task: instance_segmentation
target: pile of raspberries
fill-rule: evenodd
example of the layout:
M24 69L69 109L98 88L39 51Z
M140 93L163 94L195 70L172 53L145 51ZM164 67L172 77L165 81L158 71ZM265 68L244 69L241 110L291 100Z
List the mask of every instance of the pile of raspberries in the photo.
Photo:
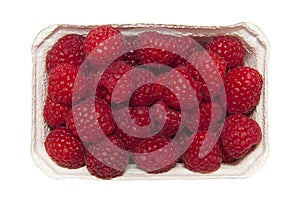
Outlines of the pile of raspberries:
M134 164L138 168L148 173L155 174L167 172L180 163L189 170L198 173L212 173L220 168L221 163L235 163L254 149L262 139L262 132L257 122L250 118L259 102L263 85L263 78L255 68L243 65L246 51L239 37L222 35L206 39L189 37L147 29L133 36L127 36L118 29L108 24L92 28L86 35L69 34L60 38L47 53L45 65L48 79L47 92L43 113L44 119L50 129L50 133L46 136L44 144L46 152L55 163L61 167L72 169L84 167L97 178L110 179L124 174L129 164Z

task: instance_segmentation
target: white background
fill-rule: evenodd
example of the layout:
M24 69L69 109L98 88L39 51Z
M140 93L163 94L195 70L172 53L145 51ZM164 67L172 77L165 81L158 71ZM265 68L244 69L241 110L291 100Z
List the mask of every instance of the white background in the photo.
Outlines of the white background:
M113 198L122 199L152 199L161 197L167 199L183 198L188 199L202 199L206 198L215 199L261 199L265 198L296 199L300 198L298 191L300 175L299 156L300 133L298 125L300 124L299 111L299 57L300 34L299 23L300 13L295 1L264 1L260 0L234 1L217 1L211 0L203 1L173 0L169 2L161 0L134 1L126 0L117 2L111 0L91 2L87 0L81 1L32 1L1 1L0 9L1 31L0 49L1 53L0 76L0 109L0 150L1 155L0 176L1 187L0 199L90 199L94 198L101 199ZM37 33L48 25L61 23L72 24L97 24L120 23L160 23L202 25L228 25L243 21L249 21L259 26L267 36L271 45L271 52L269 66L269 90L270 152L268 160L261 170L251 177L246 179L205 180L195 181L91 181L74 179L56 180L48 177L39 170L32 160L30 155L31 101L31 45Z

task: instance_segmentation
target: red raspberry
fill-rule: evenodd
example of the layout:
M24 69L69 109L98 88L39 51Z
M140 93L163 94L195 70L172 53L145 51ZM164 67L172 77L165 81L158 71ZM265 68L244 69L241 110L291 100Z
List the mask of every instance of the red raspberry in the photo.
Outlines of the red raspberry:
M47 54L46 59L46 67L48 71L56 67L57 65L62 64L70 64L75 67L77 68L80 66L84 59L83 46L83 37L80 35L74 34L70 34L64 36L58 40Z
M55 161L59 166L71 169L74 169L79 168L85 165L84 159L85 149L83 145L79 139L74 135L71 132L71 131L64 127L58 127L50 132L46 139L44 143L46 151L51 158L51 159Z
M150 108L148 107L131 107L130 110L130 114L133 121L136 125L141 126L141 127L149 125L151 123L150 112Z
M181 129L180 125L181 119L181 113L170 108L163 102L160 102L155 105L154 117L159 128L161 127L159 133L161 133L169 137L173 136L174 135Z
M130 99L130 105L133 106L150 106L157 102L161 97L160 93L157 91L155 81L156 83L156 78L153 73L145 69L141 68L134 68L134 69L131 74L132 78L133 78L132 83L133 81L133 89L135 89Z
M87 143L100 141L103 136L100 131L102 131L107 136L113 133L114 127L115 126L113 117L110 108L105 101L98 99L91 98L76 105L71 109L66 117L66 123L68 128L72 130L74 134L78 135L82 141ZM95 107L91 106L94 105Z
M235 161L236 161L236 159L229 155L229 154L224 148L222 145L222 142L221 144L220 140L219 138L220 154L221 152L222 163L231 163Z
M143 32L138 39L137 44L138 48L142 48L137 52L140 59L144 64L151 63L157 63L161 64L168 65L175 61L177 57L176 50L178 48L176 42L174 41L174 37L168 35L164 35L157 32Z
M236 113L247 114L258 104L263 84L263 80L262 77L258 71L252 68L248 67L239 67L227 72L225 79L225 87L227 99L227 113Z
M259 144L262 138L261 130L257 122L252 119L247 117L240 114L234 114L227 117L224 124L221 136L221 142L224 150L228 152L229 156L237 159L242 157L246 155L255 145Z
M137 88L147 83L154 83L156 82L156 78L152 71L147 70L149 69L139 68L134 68L131 73L133 81L134 87Z
M159 87L158 91L162 90L162 96L165 103L169 106L177 110L184 110L191 109L198 105L201 100L201 96L200 91L201 86L197 82L193 80L187 66L179 66L170 72L161 75L158 79L157 83L165 86L163 87Z
M231 69L241 65L243 65L244 57L246 52L244 48L242 43L236 37L230 36L219 36L214 38L207 44L206 49L214 52L220 55L227 63L227 69Z
M175 40L177 44L178 48L179 55L180 57L188 59L192 54L192 53L196 51L198 47L197 46L197 42L193 39L190 37L184 36L180 36L182 37L176 37Z
M67 114L70 109L70 107L62 104L53 102L51 99L52 98L47 98L45 103L44 108L43 115L46 122L47 122L50 127L54 128L65 124L65 118Z
M86 154L86 158L85 163L86 161L87 168L90 173L98 178L105 179L111 179L115 177L120 176L125 172L128 163L129 157L127 152L123 150L124 147L122 142L117 136L112 136L98 143L89 146L88 150Z
M155 128L154 120L153 122L151 119L150 114L150 108L148 107L133 107L135 108L130 108L130 112L127 108L122 108L118 110L115 111L115 119L117 126L116 131L115 129L116 134L120 136L121 140L122 139L127 150L134 152L136 147L141 140L145 137L154 132Z
M181 154L185 152L190 145L192 141L192 137L190 135L189 131L185 130L187 129L183 129L177 133L173 139L173 140L178 146Z
M84 43L84 51L87 59L95 68L98 67L103 67L107 66L119 57L122 53L124 49L125 42L124 37L119 30L108 25L103 25L92 29L88 34Z
M176 36L175 41L177 44L177 48L178 48L176 52L178 55L174 62L171 63L170 66L175 68L176 67L180 65L185 65L188 59L197 48L197 42L191 38L189 37L183 36L181 37L177 37Z
M118 61L120 62L115 62L110 65L103 73L100 79L100 84L97 86L99 87L103 86L107 89L110 94L114 93L114 97L113 102L116 103L120 103L125 101L128 99L131 92L132 88L131 74L129 73L132 68L131 66L126 63L122 61ZM123 76L122 84L118 84L118 81L122 78ZM123 78L124 74L127 77L124 77Z
M48 94L53 101L57 103L61 103L70 106L72 105L72 100L74 104L75 103L79 101L85 97L88 91L88 87L87 85L88 81L86 77L78 73L78 69L74 68L72 65L68 64L61 64L56 67L50 71L48 82Z
M130 99L130 105L135 106L150 106L157 102L157 101L161 99L161 94L158 92L156 84L146 84L136 89L132 95L132 96Z
M117 61L123 61L132 66L137 66L142 65L142 63L139 58L137 54L137 51L139 50L131 50L121 56Z
M130 152L136 152L136 150L135 150L138 145L143 139L142 137L136 137L126 133L122 130L117 127L116 126L115 132L121 139L123 142L126 150Z
M216 143L216 140L213 135L208 132L199 132L197 133L196 133L193 139L192 143L187 150L183 153L182 157L183 161L185 167L190 170L195 172L208 173L215 171L220 167L221 161L221 157L218 143Z
M88 75L89 85L89 91L87 96L93 98L96 96L97 97L104 100L104 101L110 105L111 103L111 94L106 87L104 87L101 83L100 85L99 74L95 73L92 73Z
M203 101L205 102L202 102L199 108L199 110L196 110L188 111L187 116L186 126L191 130L206 131L210 130L211 131L216 129L214 128L217 128L218 121L221 119L223 112L222 108L220 106L217 102L209 102ZM197 120L196 118L198 115L199 119ZM201 111L198 114L197 111ZM198 128L197 125L197 121L198 123Z
M138 49L136 49L136 44L135 44L137 39L136 36L125 37L126 41L126 53L122 55L122 56L117 59L119 61L123 61L132 66L137 66L142 65L141 59L140 61L137 51L138 53Z
M119 147L121 149L125 150L125 147L123 142L122 141L119 136L114 134L115 135L111 135L107 138L104 140L110 140L108 141L117 147Z
M98 85L96 91L96 96L103 100L110 105L111 104L111 100L112 96L110 92L109 92L107 88L102 85Z
M179 149L176 143L172 142L171 139L161 135L155 135L157 136L150 137L145 139L140 142L136 149L136 153L134 155L134 160L138 168L142 169L149 173L160 173L168 171L175 166L179 156Z
M213 52L209 51L202 51L200 52L196 52L189 58L189 62L190 62L189 66L191 69L191 74L193 78L201 83L201 92L204 98L208 100L212 97L216 96L219 92L220 88L225 84L223 83L226 69L226 63L224 59L217 54ZM191 65L194 64L195 66Z

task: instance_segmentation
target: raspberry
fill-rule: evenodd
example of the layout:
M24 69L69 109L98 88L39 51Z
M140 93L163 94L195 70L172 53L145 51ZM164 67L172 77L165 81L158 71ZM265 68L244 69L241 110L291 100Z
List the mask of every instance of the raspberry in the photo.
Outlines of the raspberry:
M180 37L177 37L176 36L175 41L177 45L177 49L178 57L169 65L174 68L180 65L185 65L187 61L187 60L197 48L197 42L191 38L189 37L184 36Z
M48 125L53 128L60 126L65 124L65 118L67 114L70 109L70 107L62 104L53 102L51 99L52 98L47 98L44 107L43 116Z
M103 100L110 105L111 104L112 96L110 92L109 92L107 88L102 85L98 85L96 91L96 96Z
M219 146L214 137L211 133L207 132L199 132L194 135L194 137L192 143L187 150L183 153L182 158L185 167L190 170L196 172L205 173L209 173L215 171L220 167L221 161L221 157L220 153Z
M192 55L192 53L196 51L197 49L197 42L191 38L186 36L182 36L180 37L176 37L175 40L177 44L178 48L177 51L179 52L179 56L183 58L187 58Z
M156 82L156 78L153 73L145 69L141 68L136 68L132 71L131 75L133 79L133 87L135 90L132 94L131 98L130 99L130 105L133 106L150 106L157 102L161 97L160 93L157 90L155 82Z
M100 131L102 131L107 136L113 133L114 127L115 126L113 117L110 108L105 101L98 99L90 98L76 105L71 109L66 117L66 123L68 128L72 130L74 134L78 135L82 141L87 143L100 141L103 136ZM95 107L91 106L94 105Z
M160 173L168 171L175 166L179 156L179 149L176 143L172 142L168 137L157 135L152 137L146 138L140 142L136 149L136 153L134 153L134 160L138 168L139 168L149 173Z
M125 172L128 163L129 157L127 152L123 150L124 147L121 140L117 136L112 136L98 143L89 146L86 156L85 163L86 161L87 168L90 173L98 178L105 179L111 179L115 177L120 176Z
M258 71L252 68L248 67L239 67L227 72L225 79L225 87L227 99L227 113L236 113L247 114L258 104L263 84L263 80L262 77Z
M178 145L181 155L185 152L190 145L192 141L192 137L190 136L190 132L188 130L184 129L180 130L182 131L179 131L173 139L174 142Z
M154 117L159 127L162 127L159 133L161 133L169 137L173 136L174 135L180 130L181 114L179 111L176 111L168 107L165 103L161 102L159 102L159 103L155 105Z
M141 59L140 61L137 51L138 53L138 50L136 48L136 43L135 45L137 38L133 36L129 37L126 37L126 53L122 55L122 56L117 59L117 61L123 61L132 66L137 66L142 65Z
M115 62L110 65L103 73L100 79L100 83L98 87L104 86L108 91L111 95L114 91L114 100L113 98L114 103L120 103L125 101L128 99L132 89L132 83L131 78L132 80L130 73L126 73L129 72L132 68L132 67L126 63L122 61L118 61L120 62ZM118 88L116 86L118 82L125 74L126 77L122 79L122 84L118 84Z
M115 131L116 135L118 135L120 137L124 144L126 150L130 152L136 152L136 150L135 150L138 145L143 139L142 137L137 137L133 136L130 134L125 133L125 132L117 127L116 127Z
M150 108L148 107L133 107L131 108L130 109L130 114L132 118L134 123L137 125L142 127L145 126L149 125L151 123L150 112Z
M230 36L219 36L214 38L207 44L206 49L214 52L220 55L227 63L227 69L231 69L241 65L243 65L244 58L246 51L244 48L242 43L236 37Z
M143 32L138 39L137 44L139 48L143 47L137 52L139 57L143 64L152 63L157 63L161 64L168 65L175 61L177 57L176 51L177 47L177 45L172 36L165 35L155 32Z
M92 29L88 34L84 43L84 52L89 63L90 63L96 68L101 68L107 66L119 57L122 53L124 49L125 42L124 37L119 30L108 25L102 25L104 26L99 26Z
M226 68L226 63L224 59L217 54L213 52L209 51L204 51L200 52L196 52L189 58L189 62L195 64L195 66L191 65L193 64L188 64L191 69L191 74L193 78L201 83L201 93L206 100L209 100L211 96L212 97L216 96L219 93L220 89L224 84L223 82L225 74Z
M110 93L112 93L119 79L121 79L123 75L130 71L132 68L131 66L126 63L122 61L118 61L120 62L115 62L110 65L103 73L100 80L100 83L107 88Z
M262 136L261 130L257 122L252 119L247 117L240 114L234 114L227 117L225 120L223 128L221 135L221 142L224 149L228 154L234 158L238 159L244 156L256 145L260 143Z
M92 73L88 75L89 85L89 91L87 96L92 98L96 96L97 97L104 100L104 101L110 105L111 104L111 100L112 96L108 89L101 84L99 78L99 74L95 73Z
M136 147L141 140L145 137L154 132L155 128L155 126L154 121L151 121L150 114L150 108L148 107L135 107L130 109L130 111L126 108L122 108L118 110L115 111L115 119L117 126L116 131L115 129L116 134L120 136L120 137L123 141L125 146L128 151L134 152Z
M155 83L156 79L155 75L150 71L148 69L140 68L134 68L134 70L132 72L132 79L135 88L139 87L145 84L146 83Z
M46 139L44 143L46 151L52 160L56 162L59 166L71 169L74 169L79 168L85 165L84 158L84 156L85 152L84 147L80 140L74 135L71 132L71 131L64 127L58 127L50 132Z
M51 98L53 102L60 103L70 106L72 105L72 101L76 102L75 103L79 101L85 97L88 91L88 87L87 85L88 81L86 77L78 73L78 69L74 68L72 65L68 64L61 64L56 67L50 71L48 82L48 94L50 98Z
M221 142L219 142L220 150L222 161L222 163L231 163L235 161L236 161L236 159L229 155L229 153L223 148L225 147L223 147Z
M206 101L202 102L199 108L200 113L197 113L197 110L193 110L188 112L187 117L186 125L191 131L194 130L203 131L214 130L217 126L218 122L221 118L223 113L222 109L218 103L216 102L209 102ZM196 117L200 117L197 121ZM197 127L197 123L198 121L198 125Z
M161 75L158 79L157 83L165 86L157 90L162 90L162 96L165 103L169 106L177 110L184 110L191 109L198 105L201 100L200 87L201 87L197 82L192 79L190 72L187 66L179 66L170 72Z
M49 71L54 68L58 65L61 64L70 64L75 67L77 68L80 66L84 59L83 46L83 37L80 35L74 34L70 34L64 36L58 40L47 54L46 59L46 67L48 71Z
M137 50L130 50L130 51L124 54L118 59L116 60L119 61L123 61L132 66L137 66L142 65L142 63L139 58L137 54Z
M160 98L161 100L161 94L158 92L156 84L146 84L136 89L132 95L132 96L130 99L130 105L135 106L150 106L157 102Z

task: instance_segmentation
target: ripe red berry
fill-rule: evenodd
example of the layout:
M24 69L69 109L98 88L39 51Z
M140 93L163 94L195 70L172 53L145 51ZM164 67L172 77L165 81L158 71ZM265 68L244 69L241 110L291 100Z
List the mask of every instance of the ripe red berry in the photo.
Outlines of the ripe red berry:
M190 62L189 66L191 69L191 74L192 76L195 80L200 82L201 86L201 93L206 100L210 100L211 98L216 96L219 92L221 87L224 86L224 79L226 68L226 63L224 59L217 54L213 52L209 51L202 51L200 52L196 52L189 58L189 62Z
M86 156L85 163L86 161L87 168L90 173L98 178L105 179L111 179L115 177L120 176L125 172L128 163L129 157L127 152L123 150L124 148L122 141L116 136L112 136L98 143L89 146Z
M252 68L248 67L239 67L227 72L225 79L225 86L227 101L227 113L236 113L247 114L258 104L263 84L263 80L262 77L258 71Z
M126 63L122 61L118 61L111 64L103 73L100 80L100 83L107 88L110 93L112 93L119 79L121 79L123 75L124 75L132 69L132 66L131 66Z
M84 43L84 52L89 63L90 63L96 68L100 68L105 67L109 65L121 55L123 54L124 47L125 43L124 37L119 30L111 26L106 25L96 27L89 31L89 32Z
M134 68L132 71L131 75L132 79L133 87L132 89L134 90L130 99L130 105L133 106L150 106L158 101L161 97L160 93L157 91L155 81L156 83L156 78L152 72L148 70L141 68Z
M117 127L116 126L115 133L115 134L119 136L123 142L126 150L130 152L136 152L136 150L135 150L138 145L144 138L142 137L137 137L133 136L130 134L128 134L121 129Z
M156 84L146 84L136 89L133 93L130 99L130 105L133 106L150 106L157 102L160 98L161 100L161 94L158 92Z
M200 89L201 87L199 83L192 79L188 66L180 66L175 68L171 71L167 73L163 74L158 78L157 83L162 85L165 87L159 87L158 91L161 90L163 101L169 106L177 110L184 110L191 109L197 106L201 100L201 96Z
M182 156L183 162L185 167L190 170L196 172L204 173L208 173L216 171L220 166L221 162L221 157L218 143L212 134L208 132L199 132L192 136L193 137L194 137L192 142L188 149L184 152Z
M164 35L157 32L143 32L138 39L137 43L137 47L142 49L137 52L139 57L143 64L152 63L157 63L161 64L168 65L175 61L177 57L176 51L177 47L176 41L175 43L174 41L174 37L168 35Z
M243 65L244 57L246 52L244 48L242 43L240 42L238 38L231 36L219 36L214 38L207 44L206 49L214 52L220 55L227 63L227 69L230 69Z
M100 79L100 81L98 87L104 86L108 91L110 94L114 93L113 98L114 99L112 99L114 103L120 103L125 101L130 98L129 97L130 94L132 90L132 78L130 72L132 68L132 66L131 66L126 63L122 61L118 61L111 64L103 73ZM118 82L121 78L122 82L118 84Z
M46 151L51 158L51 159L55 161L59 166L71 169L74 169L79 168L85 165L84 159L85 149L83 145L80 140L76 136L71 133L71 131L64 127L58 127L50 132L46 139L44 143Z
M231 163L235 161L237 160L233 157L229 155L229 154L224 148L220 140L219 138L219 140L220 152L222 160L222 163Z
M179 37L176 37L174 38L177 45L177 49L176 53L178 54L177 58L169 65L174 68L181 65L185 65L186 64L188 59L192 54L192 53L196 51L198 47L197 44L197 42L193 39L189 37L183 36Z
M151 120L150 112L150 108L148 107L133 107L135 108L130 108L130 110L127 109L129 108L122 108L115 111L115 120L117 127L115 131L117 135L121 136L120 137L123 141L125 146L128 151L134 152L136 147L141 140L149 135L155 131L155 126L154 121Z
M158 127L162 129L159 130L159 133L161 133L169 137L173 136L183 127L180 127L181 117L181 113L168 107L164 102L160 102L156 104L155 105L154 110L154 114L153 114L156 121Z
M65 124L65 118L68 112L71 108L70 107L63 104L53 102L51 99L52 98L47 98L45 103L43 112L43 116L48 125L53 128L60 126Z
M177 44L177 48L178 48L176 52L177 52L179 53L179 57L187 59L192 55L192 53L196 51L198 47L197 46L197 42L193 39L190 37L184 36L180 36L182 37L177 37L176 36L175 41Z
M192 141L192 138L190 133L187 129L183 129L181 130L177 133L176 134L173 139L174 142L178 145L181 155L185 152L190 145ZM180 161L182 161L181 159Z
M102 85L98 85L96 91L96 96L100 98L101 99L102 99L107 103L108 103L109 106L111 103L112 94L109 92L107 88Z
M150 108L148 107L131 107L130 110L130 114L132 119L135 124L142 127L145 126L149 125L151 122L150 112Z
M48 94L52 101L70 106L74 103L78 102L79 101L85 97L88 91L88 84L87 86L88 81L86 77L80 74L76 68L69 64L61 64L56 67L50 71L48 82Z
M75 34L68 34L59 39L53 46L49 52L47 53L46 60L46 67L48 71L56 67L57 65L62 64L70 64L73 66L77 68L81 65L84 59L83 46L83 38L81 35Z
M224 123L223 129L221 135L221 142L224 149L229 155L236 159L240 158L244 156L256 145L260 143L262 136L261 129L256 121L243 115L239 114L234 114L227 117Z
M155 136L146 138L140 142L136 149L136 153L134 153L134 160L138 168L139 168L149 173L160 173L168 171L175 166L177 161L179 157L179 149L176 143L172 142L171 139L161 135L157 135Z
M112 134L115 126L113 117L110 108L106 102L100 99L96 98L90 98L76 105L71 109L66 117L66 123L68 128L72 130L74 134L78 135L82 141L87 143L94 142L94 143L99 141L105 136Z
M186 126L191 130L206 131L211 130L209 131L215 130L216 127L217 129L217 125L223 114L223 111L219 104L220 103L214 102L203 101L200 105L199 110L196 110L188 111L187 116ZM197 117L199 118L197 120L196 116ZM196 112L200 111L199 112L199 113Z
M141 59L140 61L137 51L138 53L138 49L136 49L136 45L137 37L135 36L130 36L125 38L126 40L126 45L125 49L127 49L123 52L125 52L122 56L117 59L119 61L123 61L132 66L137 66L142 65Z

